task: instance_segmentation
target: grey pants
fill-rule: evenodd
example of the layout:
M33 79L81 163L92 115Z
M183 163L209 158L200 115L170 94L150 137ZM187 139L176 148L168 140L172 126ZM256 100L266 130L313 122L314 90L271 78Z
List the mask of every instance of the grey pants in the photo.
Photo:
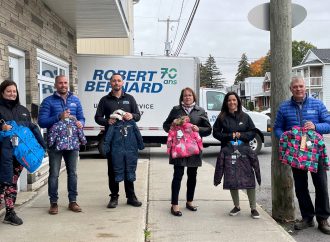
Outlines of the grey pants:
M250 207L252 209L256 209L256 194L255 189L247 189L247 193L249 201ZM230 190L231 195L235 206L238 207L240 207L239 202L239 194L238 190Z

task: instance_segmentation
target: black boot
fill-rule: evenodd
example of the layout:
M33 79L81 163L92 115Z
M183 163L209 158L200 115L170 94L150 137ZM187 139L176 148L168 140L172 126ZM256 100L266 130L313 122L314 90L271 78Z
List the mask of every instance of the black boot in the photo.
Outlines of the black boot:
M127 204L128 204L135 207L140 207L142 204L143 203L139 201L136 196L131 197L133 198L128 198L127 200Z
M118 199L119 195L111 195L110 194L111 198L107 206L107 208L116 208L118 204Z
M20 225L24 224L23 223L22 219L17 216L14 210L9 210L11 211L7 211L5 217L3 221L3 223L14 225L16 226Z

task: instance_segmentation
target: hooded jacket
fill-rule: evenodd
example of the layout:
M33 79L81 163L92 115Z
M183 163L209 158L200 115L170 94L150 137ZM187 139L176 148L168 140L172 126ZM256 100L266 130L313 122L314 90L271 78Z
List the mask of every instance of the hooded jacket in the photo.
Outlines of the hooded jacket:
M219 185L224 174L223 189L229 189L233 190L240 189L251 189L255 188L255 179L257 179L258 184L261 185L261 177L258 157L255 152L251 150L249 146L243 143L242 145L235 146L235 147L230 144L222 148L217 158L216 166L214 176L214 185ZM238 154L234 153L235 149L239 152Z

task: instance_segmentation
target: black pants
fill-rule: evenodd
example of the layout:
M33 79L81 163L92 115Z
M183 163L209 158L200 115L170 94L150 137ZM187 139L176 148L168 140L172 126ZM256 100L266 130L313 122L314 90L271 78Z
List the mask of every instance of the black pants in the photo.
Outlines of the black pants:
M175 166L174 164L174 171L172 183L172 191L171 204L176 205L178 205L178 201L179 193L181 185L181 181L184 173L184 167L182 166ZM188 175L187 184L187 189L186 200L189 201L193 201L195 191L197 171L198 167L187 167L187 177Z
M315 189L315 210L312 202L308 188L308 172L303 170L295 169L297 168L292 168L293 175L295 186L296 197L297 197L301 213L303 219L311 220L316 215L317 221L324 220L328 218L330 214L329 201L327 181L327 174L322 164L319 164L318 168L318 172L316 173L311 172L313 182Z
M118 196L119 190L119 183L117 182L115 182L115 176L113 167L112 163L111 154L108 154L107 157L108 170L108 174L109 188L111 193L110 195L111 197L116 196ZM130 199L135 197L134 187L134 183L130 181L124 180L124 184L126 196L126 198Z

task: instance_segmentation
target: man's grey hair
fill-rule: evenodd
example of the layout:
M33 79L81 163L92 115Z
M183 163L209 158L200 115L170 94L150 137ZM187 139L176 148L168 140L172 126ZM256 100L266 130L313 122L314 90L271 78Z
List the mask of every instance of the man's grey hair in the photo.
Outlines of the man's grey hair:
M298 81L303 81L305 83L304 77L300 75L293 75L291 78L290 84L290 88L293 84L294 83Z

